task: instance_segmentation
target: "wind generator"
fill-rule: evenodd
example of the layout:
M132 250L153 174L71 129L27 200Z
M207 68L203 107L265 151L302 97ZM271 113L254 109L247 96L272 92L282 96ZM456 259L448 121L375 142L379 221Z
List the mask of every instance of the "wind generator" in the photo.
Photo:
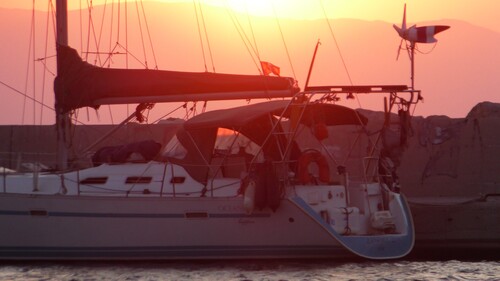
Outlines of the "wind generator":
M425 26L418 27L415 25L410 26L412 27L407 28L406 19L406 5L405 3L404 8L403 18L401 28L394 24L393 27L398 33L401 38L400 45L398 49L397 59L399 58L400 52L402 48L403 41L407 41L407 47L408 53L411 63L411 89L415 89L414 86L414 75L415 55L416 43L436 43L437 39L433 36L450 28L450 26L443 25Z

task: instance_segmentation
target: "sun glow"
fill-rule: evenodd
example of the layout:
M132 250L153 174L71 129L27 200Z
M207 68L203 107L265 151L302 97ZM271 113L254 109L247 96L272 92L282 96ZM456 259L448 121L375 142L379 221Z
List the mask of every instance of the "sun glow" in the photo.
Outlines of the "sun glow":
M319 0L160 0L163 2L173 3L174 2L191 2L200 3L206 5L227 8L237 13L247 14L252 16L265 17L294 18L298 19L302 18L307 19L322 17L320 2L324 2L325 6L329 6L331 1Z
M368 1L340 0L333 1L331 0L184 0L187 1L193 1L207 5L227 8L237 13L247 14L251 16L264 17L269 17L293 19L324 19L325 15L329 18L360 18L369 20L374 19L382 14L391 16L393 11L399 21L400 8L404 5L396 2L391 5L379 5ZM177 2L183 0L162 0L168 2ZM388 8L388 6L393 7L394 11Z
M323 19L325 14L330 18L350 18L366 20L380 20L392 23L401 23L402 6L408 2L409 12L413 23L424 21L452 18L464 20L499 32L499 19L497 15L500 8L500 0L481 0L477 3L467 0L444 0L440 1L430 0L409 1L405 0L383 0L379 1L367 0L99 0L87 1L68 0L68 9L73 10L87 7L90 2L94 7L103 4L131 2L133 4L139 2L190 3L196 2L219 7L228 7L235 12L244 13L254 16L262 16L299 19ZM0 1L0 8L13 8L32 9L32 1ZM46 11L48 2L54 5L55 1L33 1L35 6L37 10ZM325 7L325 13L323 12L321 6Z
M270 16L274 14L274 6L272 2L264 0L250 0L252 1L244 0L227 0L228 6L235 11L240 12L246 12L253 15L260 16Z

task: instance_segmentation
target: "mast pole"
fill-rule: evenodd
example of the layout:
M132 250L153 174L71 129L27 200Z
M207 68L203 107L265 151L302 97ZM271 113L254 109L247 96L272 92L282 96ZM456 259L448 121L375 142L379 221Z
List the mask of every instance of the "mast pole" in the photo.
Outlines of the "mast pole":
M414 73L415 75L415 48L416 44L413 40L411 43L410 50L411 72L411 89L414 90L415 90L414 82L415 78Z
M57 152L57 170L66 170L68 165L68 147L67 142L69 134L69 128L71 120L69 114L65 112L56 99L55 107L56 115L56 122L57 144L58 147ZM59 54L59 46L68 46L68 30L67 7L67 0L57 0L56 3L56 35L57 63L57 72L58 76L61 75L62 63L62 58Z
M308 88L310 78L312 71L315 60L315 59L319 45L321 45L321 43L319 39L315 47L312 60L310 66L307 77L305 84L304 90L307 91L307 86Z

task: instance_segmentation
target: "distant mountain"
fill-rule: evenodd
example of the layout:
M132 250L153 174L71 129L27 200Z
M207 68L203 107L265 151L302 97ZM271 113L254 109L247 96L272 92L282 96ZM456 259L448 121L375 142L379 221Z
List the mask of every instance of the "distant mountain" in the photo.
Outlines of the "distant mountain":
M246 36L251 42L255 36L261 60L269 61L281 67L282 75L291 76L295 74L300 86L303 87L316 42L319 38L322 42L312 75L310 85L334 85L350 83L335 43L325 20L279 20L284 40L275 18L252 18L250 28L246 14L239 18L239 23L247 35L239 34L227 11L220 8L206 7L203 11L216 72L258 74L258 70L242 40ZM452 20L444 20L437 22L419 23L419 25L432 24L450 25L451 29L437 35L438 45L419 45L419 50L427 55L417 53L416 64L416 87L423 91L424 103L419 105L415 113L419 115L447 115L453 117L464 117L473 106L482 101L500 102L499 56L500 34L462 21ZM396 56L400 40L389 22L341 19L330 21L337 42L353 84L410 84L410 68L406 53L402 51L398 62ZM159 69L186 71L205 71L196 18L192 4L180 4L145 2L148 24ZM0 9L0 32L3 42L0 46L0 81L21 91L26 88L32 96L32 82L26 83L30 31L31 11L25 10ZM1 108L2 113L0 124L20 123L24 97L0 84ZM134 5L129 5L128 48L137 57L143 61L143 53ZM87 17L85 13L80 26L80 11L70 11L70 45L78 49L82 46L80 38L87 39ZM35 16L36 22L36 58L44 57L47 13L37 12ZM117 40L125 47L125 29L121 28L119 37L115 27L111 39L108 32L112 22L107 18L102 32L100 50L109 50ZM53 76L47 74L46 87L43 97L45 103L53 107L52 82ZM93 13L95 38L99 38L103 7L95 7ZM381 109L381 97L374 97L372 101L360 105L372 109ZM124 55L114 55L111 61L111 67L124 67ZM27 101L24 123L31 124L33 104ZM49 124L54 120L50 109L43 109L44 123ZM42 77L42 64L38 61L36 78L39 83ZM48 45L47 56L55 55L54 44L52 40ZM155 67L152 53L147 49L149 68ZM90 53L88 62L101 64L105 61L103 56L101 62ZM48 60L48 68L55 73L54 58ZM212 70L208 53L208 47L205 43L208 71ZM134 67L141 67L131 56L128 64ZM36 89L36 98L42 100L42 89ZM145 47L150 45L147 34L143 33ZM100 114L102 120L109 122L106 111ZM49 39L53 40L53 27L49 26ZM89 48L93 53L96 49L95 43L90 43ZM358 107L357 101L349 101L349 106ZM36 107L38 121L41 108ZM90 114L90 120L95 120L94 114ZM28 71L28 78L34 76ZM120 22L124 23L123 13ZM293 66L293 71L286 50ZM106 13L110 13L109 6ZM87 49L85 42L83 49Z

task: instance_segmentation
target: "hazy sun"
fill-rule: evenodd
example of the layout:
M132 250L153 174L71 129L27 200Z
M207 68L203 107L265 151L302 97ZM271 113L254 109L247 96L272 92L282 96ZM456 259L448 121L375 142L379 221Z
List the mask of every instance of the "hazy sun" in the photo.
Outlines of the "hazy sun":
M255 16L295 18L309 18L312 11L317 11L317 6L320 0L194 0L208 5L212 5L229 8L236 12L243 13Z
M238 12L247 12L250 14L258 16L270 16L274 14L274 3L270 1L264 0L226 0L230 8Z
M361 1L347 0L339 0L335 1L327 0L193 0L204 4L230 8L235 12L264 17L290 18L297 19L315 19L327 17L353 17L346 13L352 12L359 17L363 17L363 13L370 13L370 8L375 4L370 4L369 0L361 5Z

